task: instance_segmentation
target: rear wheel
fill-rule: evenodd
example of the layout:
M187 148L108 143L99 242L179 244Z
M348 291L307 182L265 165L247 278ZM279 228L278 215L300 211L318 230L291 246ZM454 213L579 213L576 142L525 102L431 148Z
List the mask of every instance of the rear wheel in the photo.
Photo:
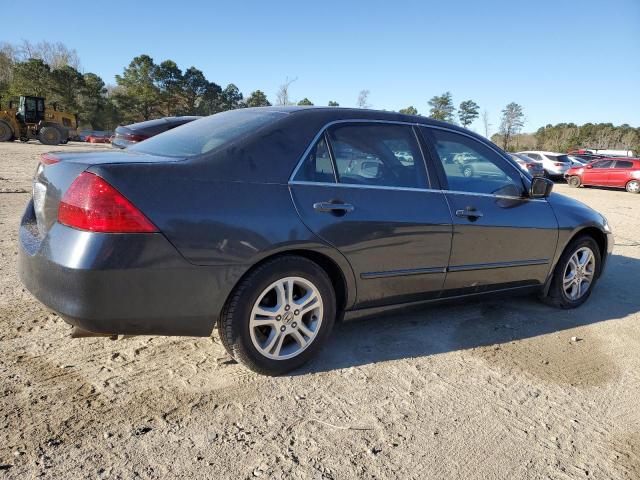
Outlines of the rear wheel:
M599 248L595 240L590 236L585 235L576 238L569 244L563 253L554 270L553 277L548 295L542 300L549 304L564 309L575 308L583 304L589 297L599 276L601 267L601 256Z
M13 131L9 124L8 123L4 121L0 121L0 142L10 141L13 137Z
M38 138L41 143L47 145L56 145L60 144L63 138L62 134L58 128L51 126L45 126L39 131Z
M301 366L314 356L328 338L335 320L336 308L335 294L328 276L317 264L303 257L295 256L285 256L268 261L249 274L236 288L224 306L218 326L218 330L223 344L232 357L255 372L270 375L282 374Z
M571 187L578 187L582 184L581 183L580 177L576 176L570 176L567 180L568 185Z
M634 194L640 193L640 181L636 180L632 180L628 182L627 183L625 187L627 191L627 192L632 193L636 193Z

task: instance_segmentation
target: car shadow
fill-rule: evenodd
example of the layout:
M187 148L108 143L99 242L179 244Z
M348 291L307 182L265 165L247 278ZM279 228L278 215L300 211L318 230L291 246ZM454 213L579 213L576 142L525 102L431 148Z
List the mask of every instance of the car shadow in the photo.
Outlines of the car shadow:
M452 304L432 305L416 311L354 321L336 325L328 344L312 362L292 375L300 375L346 368L413 357L433 355L446 352L507 343L606 321L615 321L640 311L640 297L637 292L640 281L640 260L619 255L612 255L609 260L607 267L589 300L579 308L571 310L562 310L545 305L532 296L494 298L489 297Z

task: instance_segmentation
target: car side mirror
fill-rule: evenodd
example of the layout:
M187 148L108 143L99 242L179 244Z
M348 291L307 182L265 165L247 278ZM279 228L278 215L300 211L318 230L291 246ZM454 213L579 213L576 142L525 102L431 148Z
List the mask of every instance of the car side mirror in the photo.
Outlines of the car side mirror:
M530 198L545 198L549 196L553 188L554 182L546 178L542 177L533 177L529 191Z

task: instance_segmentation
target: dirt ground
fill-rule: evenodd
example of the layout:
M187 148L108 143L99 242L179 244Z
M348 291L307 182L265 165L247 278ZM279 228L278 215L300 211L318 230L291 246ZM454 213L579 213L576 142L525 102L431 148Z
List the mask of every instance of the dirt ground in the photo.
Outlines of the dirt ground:
M433 307L420 312L339 325L321 355L303 370L281 378L260 377L239 366L228 357L217 338L136 337L113 341L101 338L70 340L70 327L35 301L16 277L17 231L39 155L51 147L15 143L0 146L0 478L271 478L316 479L378 478L544 479L593 478L640 478L640 196L614 190L556 187L557 191L579 199L607 215L616 236L614 255L592 298L579 310L561 311L540 304L535 298L524 297ZM85 145L71 144L62 150L87 149Z

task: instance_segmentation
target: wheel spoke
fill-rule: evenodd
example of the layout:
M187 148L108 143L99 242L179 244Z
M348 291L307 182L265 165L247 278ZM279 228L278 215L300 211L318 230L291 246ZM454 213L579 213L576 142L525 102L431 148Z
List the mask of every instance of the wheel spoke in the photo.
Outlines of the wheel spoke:
M288 334L285 332L281 332L278 337L276 344L271 353L276 356L279 356L281 351L284 340Z
M254 309L254 316L261 316L270 318L275 317L278 313L279 308L277 307L263 307L259 305Z
M574 281L576 276L575 269L569 276L565 276L563 283L565 287L566 288L571 285Z
M304 335L309 338L312 338L314 334L303 322L300 322L298 325L298 330Z
M291 333L291 335L299 345L302 348L304 348L308 341L308 340L304 338L302 334L298 331L296 330Z
M277 296L277 303L276 307L279 309L283 308L286 303L287 303L287 299L285 285L283 282L279 282L275 285L275 289Z
M271 318L263 319L253 318L250 323L250 325L252 328L268 326L275 328L277 327L277 322L275 318Z
M312 309L316 308L318 301L318 297L313 291L309 291L305 296L295 302L299 307L299 311L300 311L299 315L303 315Z
M287 295L286 298L286 303L290 305L294 303L293 296L293 291L294 283L292 279L288 279L286 285L286 291Z

